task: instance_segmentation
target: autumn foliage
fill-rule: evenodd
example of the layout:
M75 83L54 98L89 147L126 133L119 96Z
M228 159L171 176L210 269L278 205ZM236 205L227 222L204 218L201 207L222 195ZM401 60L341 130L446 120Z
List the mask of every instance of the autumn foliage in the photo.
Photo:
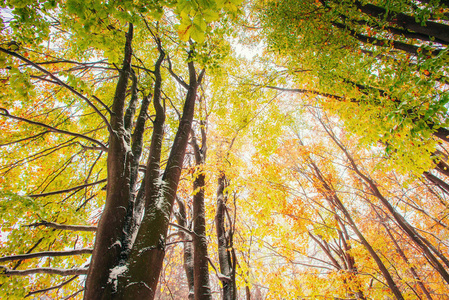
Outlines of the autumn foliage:
M448 83L449 3L445 1L378 1L288 0L254 1L225 0L209 1L77 1L0 1L0 215L0 299L225 299L446 299L449 292L449 168Z

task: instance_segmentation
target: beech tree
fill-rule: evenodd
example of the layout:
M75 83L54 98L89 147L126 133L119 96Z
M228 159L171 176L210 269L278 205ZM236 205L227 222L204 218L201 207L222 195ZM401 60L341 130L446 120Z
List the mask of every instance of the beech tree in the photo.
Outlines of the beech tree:
M447 238L449 197L448 173L447 86L448 2L442 1L339 2L335 1L249 1L243 4L236 0L200 1L13 1L1 2L0 65L0 213L2 217L0 259L0 298L11 299L46 296L59 299L177 299L292 299L325 297L351 299L440 299L447 294L449 259Z
M249 181L253 182L251 204L258 208L259 223L266 222L271 229L267 235L257 234L258 239L263 239L267 251L277 258L277 264L285 267L281 274L282 285L276 278L263 280L269 297L289 295L304 297L378 298L384 295L400 299L438 298L446 290L444 274L438 271L438 264L443 265L447 255L446 251L430 250L438 262L426 258L426 250L418 246L416 239L421 237L429 248L441 244L442 238L427 226L441 228L441 233L447 230L438 217L446 208L446 203L438 203L443 193L439 191L430 197L419 176L398 174L389 169L387 161L379 155L380 148L366 150L357 145L357 138L341 130L341 125L320 116L323 126L309 119L305 125L292 128L278 148L269 158L252 161L261 168ZM383 201L371 191L375 186L384 197ZM353 163L366 178L361 177L355 172ZM407 224L407 232L402 226L398 219ZM388 207L388 202L395 209L393 214ZM408 230L416 231L417 235L409 235ZM366 184L365 179L371 180L371 184ZM433 276L429 281L425 276ZM263 257L268 256L264 250ZM412 264L409 259L416 260Z
M261 32L266 35L269 48L282 54L282 58L277 61L281 66L274 70L280 74L277 81L274 73L270 81L265 80L262 86L308 95L332 112L337 112L345 122L345 127L363 137L363 142L370 144L382 142L386 151L401 165L401 169L414 170L421 173L430 169L433 164L431 156L435 148L435 141L431 136L447 141L447 105L448 97L446 84L448 31L447 18L447 3L443 1L418 1L414 3L407 1L390 1L386 3L324 1L273 1L260 6Z
M195 4L183 3L172 9L170 3L112 4L100 2L73 2L66 3L8 3L10 22L3 32L2 59L6 80L2 83L6 89L5 97L20 95L2 104L1 113L6 126L11 127L20 122L19 131L24 138L15 141L12 134L7 136L4 143L9 153L13 152L15 147L25 150L25 144L31 141L36 144L28 158L5 161L4 175L15 168L53 152L65 162L49 172L49 176L42 182L38 179L14 189L6 184L2 190L14 190L30 197L43 199L45 206L53 202L44 197L74 192L59 203L78 201L73 195L84 189L84 201L79 210L93 199L99 189L92 193L86 188L106 182L105 204L98 222L93 249L63 253L40 253L48 257L92 252L89 266L64 270L53 267L28 270L20 274L41 273L76 275L87 274L84 299L141 298L152 299L155 293L165 251L165 239L192 125L199 87L205 75L205 67L217 62L217 55L224 55L224 48L210 40L207 45L203 43L206 35L213 29L205 23L218 19L221 8L236 10L234 3L210 3L200 7ZM65 159L58 149L76 146L80 148L79 152L97 151L101 153L90 165L85 184L65 189L66 183L77 181L75 177L64 183L75 163L83 163L77 154ZM167 129L166 118L169 103L182 111L178 125L170 123L169 142L164 142ZM49 148L39 140L44 135L53 137L54 132L62 137ZM8 276L20 273L4 266L2 273ZM90 184L88 179L95 171L96 177L106 176ZM180 93L185 100L175 102L172 98L174 93ZM42 226L50 225L46 216L39 216ZM27 22L27 14L32 11L37 20ZM44 194L45 189L54 189L60 185L64 189ZM55 44L70 48L68 54L58 49ZM107 157L99 170L95 169L103 155ZM174 79L170 81L164 73L164 66ZM37 111L32 107L41 104L45 108ZM148 136L148 118L153 125ZM106 57L91 63L95 56ZM48 96L40 97L47 90L51 91ZM30 188L36 190L36 195L30 195ZM12 198L9 194L5 194L5 202ZM41 45L45 41L49 42L46 49ZM216 33L222 30L217 22ZM145 41L143 48L135 46ZM172 23L178 23L176 32L174 27ZM186 67L178 67L178 61ZM67 65L78 66L67 69ZM93 37L87 42L88 35ZM83 214L88 217L92 212ZM13 260L23 259L19 256Z

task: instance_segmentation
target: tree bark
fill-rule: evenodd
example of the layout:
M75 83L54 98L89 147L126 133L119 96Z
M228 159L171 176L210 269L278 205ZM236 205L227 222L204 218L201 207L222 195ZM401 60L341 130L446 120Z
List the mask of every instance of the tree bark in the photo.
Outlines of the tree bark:
M212 299L209 277L206 230L204 194L205 182L205 174L202 169L204 166L206 159L206 136L202 122L201 121L202 142L201 149L199 146L193 130L191 136L195 159L195 165L197 169L196 178L194 179L193 188L194 193L193 198L193 229L194 233L193 237L194 259L194 290L195 300L208 300Z
M226 186L226 177L224 173L221 173L218 178L217 199L217 209L215 218L217 238L218 253L220 269L220 272L225 276L226 280L222 280L222 290L223 300L232 300L236 299L236 288L233 263L233 258L230 251L231 246L229 238L232 233L226 231L225 223L226 213L226 197L224 193L224 190Z
M363 5L359 1L355 1L355 3L359 9L363 12L379 19L384 19L391 23L395 24L398 26L411 31L423 34L437 38L445 42L449 42L449 26L445 25L445 24L428 21L424 22L424 25L422 25L416 21L415 17L410 16L403 13L388 13L386 9L381 7L370 4Z
M160 152L150 153L145 181L145 210L143 218L137 233L136 239L126 264L121 270L115 269L122 272L117 276L118 282L117 294L114 299L154 299L165 252L165 242L171 213L180 177L186 149L191 128L198 85L203 77L204 69L198 77L193 64L191 60L188 65L190 81L182 115L178 128L169 156L166 167L161 177L159 173Z
M88 300L105 299L110 299L105 291L110 285L109 278L110 270L114 268L118 263L122 248L120 242L122 238L128 205L130 197L129 189L130 185L129 180L131 153L127 150L129 145L126 143L124 125L124 111L126 92L131 66L132 49L131 44L133 36L133 25L130 23L126 39L124 60L117 85L113 102L111 120L110 119L111 130L109 140L109 148L107 162L107 195L104 209L98 225L95 244L85 286L84 299Z
M189 291L188 298L190 300L194 300L194 265L193 252L194 254L192 237L188 234L181 230L180 229L179 235L182 240L184 240L183 244L184 248L183 254L184 262L183 264L186 275L188 286ZM185 228L189 227L187 223L187 214L186 210L185 203L177 197L176 200L179 208L179 212L176 216L179 225Z

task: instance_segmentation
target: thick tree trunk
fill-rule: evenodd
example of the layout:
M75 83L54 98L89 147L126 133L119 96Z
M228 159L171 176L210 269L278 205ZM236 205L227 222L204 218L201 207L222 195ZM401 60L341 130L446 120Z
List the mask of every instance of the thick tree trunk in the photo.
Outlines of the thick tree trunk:
M108 299L108 293L105 291L112 289L109 279L110 270L118 265L122 248L121 242L123 233L130 196L130 162L132 158L128 143L125 138L124 117L124 111L126 92L131 66L131 58L132 52L131 45L133 34L133 27L131 23L126 38L124 62L120 74L112 107L112 113L110 122L112 130L110 133L107 163L107 193L105 206L97 230L95 244L85 286L84 299L89 300L104 299Z
M154 158L151 150L145 181L145 212L127 263L120 269L114 270L118 273L118 292L114 299L154 299L165 252L165 242L171 213L180 177L186 149L192 124L197 89L205 70L197 77L193 62L188 62L190 81L182 115L165 170L161 177L159 174L160 151L155 151L154 156L159 156L158 160Z
M445 128L440 127L432 134L444 141L449 142L449 130ZM433 127L432 125L428 126L432 129Z
M385 39L376 38L361 34L350 28L349 28L344 24L336 22L331 23L336 27L343 30L347 30L352 36L362 43L385 47L391 47L398 50L401 50L413 55L419 55L420 51L421 51L420 47L395 40ZM443 50L436 49L432 49L431 52L434 56L438 55Z
M410 16L402 13L388 13L386 9L381 7L370 4L363 5L359 1L355 1L356 4L360 11L382 20L384 19L391 23L401 27L407 30L427 35L438 39L447 43L449 42L449 26L444 24L435 22L427 21L422 24L419 22L417 22L414 16Z

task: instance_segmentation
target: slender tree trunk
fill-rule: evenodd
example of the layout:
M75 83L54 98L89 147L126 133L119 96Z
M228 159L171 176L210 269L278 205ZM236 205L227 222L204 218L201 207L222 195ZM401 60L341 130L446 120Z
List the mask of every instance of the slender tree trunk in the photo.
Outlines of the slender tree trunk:
M186 275L188 286L189 291L188 298L190 300L194 300L194 264L193 253L194 253L192 237L188 234L181 230L180 229L179 235L182 241L184 240L183 244L184 248L183 254L184 262L183 264ZM187 215L185 203L177 197L176 199L178 204L179 210L179 214L176 215L179 225L185 228L188 228Z
M433 300L429 292L425 286L423 282L413 266L411 266L408 259L396 240L393 236L390 230L387 225L382 222L381 223L382 225L385 229L388 235L392 241L395 246L397 253L399 254L406 264L410 266L409 269L414 278L428 300Z
M424 177L430 182L441 189L444 193L449 194L449 184L448 184L444 181L436 176L428 172L423 172Z
M367 250L376 263L387 282L387 284L392 292L398 300L400 299L404 299L400 291L388 270L380 258L372 247L360 231L343 204L337 197L333 197L337 204L339 208L345 216L351 227L363 245Z
M194 276L195 300L205 300L212 299L212 297L209 280L208 260L205 217L204 193L205 177L204 173L200 173L194 181L194 190L197 191L193 197L193 212L194 217L193 224L194 237L193 235L194 257Z
M324 123L322 119L318 118L318 120L335 144L342 150L349 162L353 171L366 183L374 196L379 199L382 204L390 213L399 226L416 245L418 246L434 268L448 284L449 282L449 273L441 263L438 258L449 268L449 260L428 241L424 237L420 235L414 227L410 225L406 219L400 214L396 210L383 195L378 188L376 183L366 175L361 172L353 158L343 145L339 141L334 134Z
M387 282L387 284L391 291L394 295L396 299L403 300L404 298L402 294L391 275L387 268L384 264L379 256L374 249L370 244L365 238L362 233L359 229L344 205L335 192L329 185L319 169L314 162L310 160L310 166L314 173L316 178L320 181L322 185L324 190L323 195L327 200L329 202L342 212L345 218L354 232L357 236L362 244L365 248L370 254L373 259L376 263L383 276Z
M205 174L203 170L206 159L206 136L203 125L201 129L202 135L202 145L200 149L194 133L192 129L192 143L195 155L195 162L197 169L197 173L193 185L194 194L193 199L193 229L194 233L193 237L194 259L194 280L195 300L208 300L212 299L209 277L207 243L206 230L204 194L205 182Z
M226 230L225 224L226 212L226 197L224 193L224 190L226 186L226 177L223 173L219 175L217 193L217 208L215 220L216 226L217 239L219 263L220 267L220 272L225 276L222 280L222 290L223 300L232 300L236 299L236 289L233 263L233 258L229 249L231 247L229 239L230 235Z

